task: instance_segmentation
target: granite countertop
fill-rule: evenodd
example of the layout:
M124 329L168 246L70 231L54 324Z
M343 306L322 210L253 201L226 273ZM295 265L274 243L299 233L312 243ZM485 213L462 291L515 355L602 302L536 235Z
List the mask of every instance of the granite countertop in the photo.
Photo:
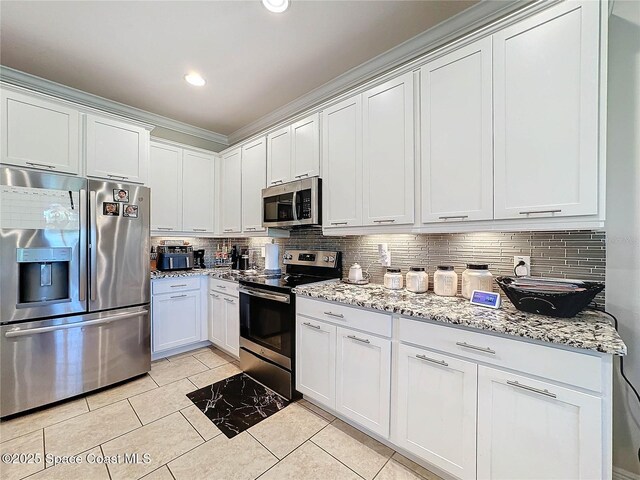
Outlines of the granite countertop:
M234 271L232 271L228 268L208 268L204 269L181 270L171 271L166 271L152 270L150 276L151 280L158 279L196 276L209 276L223 280L227 280L236 282L245 275Z
M496 310L472 305L463 297L440 297L431 292L418 294L403 290L395 291L389 290L378 284L370 284L363 286L350 285L339 282L327 282L301 286L294 289L296 294L330 301L446 323L480 329L499 333L615 355L626 355L627 349L607 315L593 310L587 310L570 319L557 318L523 312L516 309L510 301L503 296L502 308Z

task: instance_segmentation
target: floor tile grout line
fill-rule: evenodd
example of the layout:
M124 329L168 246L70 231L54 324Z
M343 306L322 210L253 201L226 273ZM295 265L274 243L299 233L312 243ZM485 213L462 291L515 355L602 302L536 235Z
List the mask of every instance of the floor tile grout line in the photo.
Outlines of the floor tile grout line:
M109 477L110 480L113 480L111 474L111 473L108 467L109 465L110 464L106 463L105 464L107 471L107 473ZM105 456L105 454L103 449L102 444L100 445L99 446L103 459Z
M196 432L202 439L204 443L208 442L193 424L186 416L181 409L179 412L187 422ZM185 407L185 409L187 408L191 408L189 407ZM216 437L211 437L214 438Z
M378 476L380 473L391 460L393 456L393 452L392 454L382 466L378 471L372 478L372 480L375 480ZM395 454L395 451L394 452Z
M291 455L309 441L310 441L310 439L306 439L303 443L299 445L281 459L277 459L279 458L273 454L267 447L263 447L265 448L276 458L277 462L259 475L259 476L254 478L257 480L286 459L288 457ZM256 439L260 444L264 446L260 441ZM251 437L255 439L252 434Z
M299 405L317 416L318 416L330 424L337 418L328 412L326 412L327 414L333 416L331 417L335 417L331 420L330 420L322 415L303 404L298 401L294 403Z
M256 441L270 453L277 461L276 463L280 463L278 462L281 461L277 455L273 452L257 438L249 431L251 427L249 429L245 430L249 435L251 437ZM262 422L257 422L259 423L252 426L258 425L258 424ZM286 456L282 458L286 458L287 454ZM262 420L266 420L266 417L265 419Z
M140 425L138 428L144 425L137 412L131 403L131 402L128 397L127 399L126 399L130 407L133 411L136 416L136 417L140 423Z
M101 448L100 444L97 446L91 447L81 452L76 454L71 454L75 456L85 455L95 448ZM46 469L44 468L36 472L34 472L24 477L20 477L20 480L22 480L30 478L42 472L42 471ZM50 470L54 468L55 467L45 467Z
M359 477L364 479L364 477L347 465L344 462L337 458L329 452L315 442L313 440L313 436L310 440L311 442L323 451L350 470Z

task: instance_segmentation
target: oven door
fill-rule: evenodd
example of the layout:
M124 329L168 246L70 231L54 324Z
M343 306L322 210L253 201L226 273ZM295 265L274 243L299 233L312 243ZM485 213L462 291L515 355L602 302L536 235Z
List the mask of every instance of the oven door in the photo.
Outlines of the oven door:
M281 366L290 370L292 366L292 352L293 336L295 325L295 307L291 299L291 295L241 285L240 291L240 346Z
M321 224L320 213L320 180L317 176L310 178L268 188L262 191L263 201L263 227L282 227L304 225L317 225Z

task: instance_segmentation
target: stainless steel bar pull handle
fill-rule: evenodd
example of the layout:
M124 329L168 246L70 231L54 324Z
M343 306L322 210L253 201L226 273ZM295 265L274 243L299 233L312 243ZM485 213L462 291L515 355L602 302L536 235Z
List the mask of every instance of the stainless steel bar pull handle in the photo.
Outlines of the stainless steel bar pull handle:
M283 183L283 181L284 180L281 179L277 180L271 181L271 184L274 185L276 184Z
M523 211L519 212L520 215L537 214L549 213L553 214L554 213L559 213L563 211L560 209L551 209L549 210L541 210Z
M81 189L79 193L79 211L80 233L80 244L83 252L85 252L87 247L87 213L86 209L87 201L87 192L85 189ZM80 256L80 267L79 290L79 301L86 301L87 285L87 258L85 254L81 252Z
M89 249L90 255L90 266L89 264L90 275L89 292L91 301L96 301L97 281L97 246L96 241L97 231L96 218L98 213L97 209L96 192L92 190L89 195L89 207L90 229Z
M116 315L109 317L101 318L87 321L68 324L58 325L21 330L21 329L10 330L5 333L5 337L10 338L50 332L53 331L64 330L73 328L93 326L110 323L116 321L136 317L147 314L149 312L145 310L146 311L140 311Z
M127 180L130 177L117 175L109 174L107 176L108 178L117 179Z
M217 294L211 293L209 295L212 297L217 298L221 297Z
M232 304L234 303L234 300L233 299L225 298L224 299L225 301Z
M170 227L156 227L157 230L162 230L171 231L175 229L171 227Z
M218 287L216 288L226 289L227 287L223 285L218 285L220 284L216 285Z
M206 232L207 230L208 229L196 228L191 229L196 232Z
M539 394L547 396L553 398L557 398L557 395L545 389L540 389L523 384L516 381L507 381L506 383L509 385Z
M49 169L56 169L56 166L52 165L38 163L32 162L24 162L28 165L36 167L43 167Z
M183 298L188 296L185 294L181 294L183 295L178 295L172 296L169 298Z
M395 219L388 219L384 220L374 220L374 223L391 223L395 222Z
M296 175L295 178L299 178L308 177L309 175L309 173L302 173L304 174Z
M348 335L348 338L355 340L362 343L370 344L370 341L367 339L360 338L354 335Z
M331 225L337 226L340 225L346 225L349 223L347 222L331 222Z
M342 314L338 314L331 312L324 312L325 315L331 316L336 318L340 318L343 319L344 317L344 315Z
M414 356L421 360L448 367L448 363L444 361L440 360L437 360L426 356L424 355L418 354Z
M224 229L224 232L231 232L234 230L231 228L226 228L228 229Z
M496 354L496 351L495 351L488 347L481 347L466 343L467 342L456 342L456 346L457 345L461 347L471 349L482 352L492 354Z
M316 325L314 325L308 322L304 322L303 324L307 326L312 327L312 328L320 330L321 328L320 326Z
M170 288L187 287L187 284L177 284L175 285L171 285Z
M451 219L464 219L468 218L468 215L460 215L456 216L441 216L438 218L444 220Z

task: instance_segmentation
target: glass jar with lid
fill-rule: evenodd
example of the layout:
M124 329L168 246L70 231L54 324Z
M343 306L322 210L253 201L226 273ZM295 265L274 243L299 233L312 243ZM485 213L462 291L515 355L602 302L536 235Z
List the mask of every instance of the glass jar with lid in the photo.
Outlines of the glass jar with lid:
M406 290L416 293L425 293L428 289L428 275L424 267L410 267L410 271L406 275Z
M400 268L388 267L384 276L384 286L388 289L395 290L399 290L403 288L403 278Z
M456 296L458 288L458 276L453 266L437 266L437 270L434 274L434 293L441 296Z
M491 292L493 289L493 276L489 270L487 264L467 264L467 269L462 274L462 296L470 300L473 290L479 290Z

